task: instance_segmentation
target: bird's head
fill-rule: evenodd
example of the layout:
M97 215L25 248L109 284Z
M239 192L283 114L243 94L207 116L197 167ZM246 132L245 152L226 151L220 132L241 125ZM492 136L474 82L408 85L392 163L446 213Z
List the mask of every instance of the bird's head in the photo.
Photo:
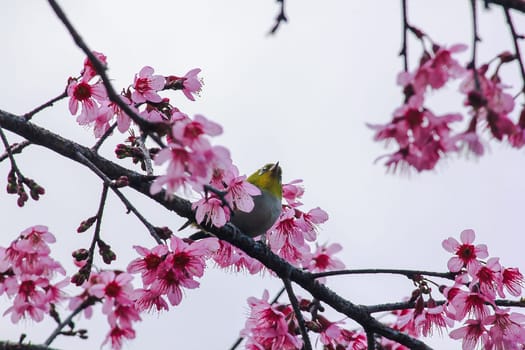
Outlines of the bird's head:
M248 177L247 181L251 183L261 189L269 192L281 199L282 197L282 171L278 161L277 163L273 164L274 163L267 164Z

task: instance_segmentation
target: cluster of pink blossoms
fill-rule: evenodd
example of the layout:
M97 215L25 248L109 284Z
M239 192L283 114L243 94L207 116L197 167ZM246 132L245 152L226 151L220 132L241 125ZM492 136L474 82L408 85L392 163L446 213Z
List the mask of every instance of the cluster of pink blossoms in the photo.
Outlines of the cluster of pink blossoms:
M133 276L127 273L120 271L91 271L90 278L82 284L83 292L75 297L71 297L69 301L69 307L72 311L81 306L82 303L92 300L89 306L84 308L84 315L89 319L93 312L91 306L95 301L103 302L102 313L106 315L110 328L105 340L102 345L110 343L112 349L121 349L125 339L135 339L135 331L132 323L140 321L139 311L135 305L134 295L135 291L131 283Z
M403 88L404 104L395 110L391 121L383 125L368 125L375 131L374 140L379 141L395 142L399 149L393 153L379 158L387 157L385 165L395 170L399 167L412 167L419 172L433 169L440 159L451 153L464 149L477 156L484 154L484 148L479 131L480 126L488 129L493 137L500 141L507 139L513 147L522 147L525 143L525 109L516 125L509 117L514 108L514 98L503 90L508 87L502 83L498 74L500 66L513 60L514 56L505 52L498 56L496 67L492 76L488 77L489 64L485 64L475 70L461 66L453 55L466 49L465 45L458 44L448 48L433 44L431 53L424 51L419 65L414 72L401 72L398 76L397 82ZM453 113L437 116L425 104L425 98L429 92L443 88L450 80L463 78L459 91L466 96L464 105L470 107L470 120L465 131L455 133L451 125L464 119L460 113Z
M245 327L240 334L247 339L245 348L250 350L273 349L293 350L302 348L303 342L297 335L295 331L297 328L297 323L294 312L291 306L277 303L269 304L269 293L265 289L262 299L252 297L248 299L248 304L250 308L250 314L246 322Z
M77 115L80 105L81 109L76 121L81 125L89 125L93 127L95 137L99 138L109 129L112 121L116 117L118 130L123 133L129 130L131 123L130 117L115 103L109 100L106 90L91 61L86 57L80 78L69 78L66 91L69 98L69 109L72 115ZM158 92L166 89L181 90L188 99L194 100L193 94L201 90L202 84L197 75L201 69L192 69L184 77L154 75L154 68L145 65L135 77L132 86L124 91L120 96L121 101L142 118L151 122L168 122L170 117L164 109L165 106L169 106L169 99L161 97ZM104 54L97 52L92 52L101 64L107 65L107 58Z
M65 299L61 289L70 283L67 278L55 283L51 282L57 273L65 275L65 271L60 263L51 258L48 243L55 243L55 238L46 226L33 226L21 232L18 238L6 248L0 247L0 295L5 293L14 303L5 311L4 315L10 314L13 324L21 319L28 318L38 322L43 320L44 316L51 310L51 305Z
M461 234L461 243L452 237L443 241L443 246L446 250L454 255L448 262L448 269L456 275L454 286L441 286L440 291L447 300L439 303L432 298L430 291L422 278L426 291L416 290L411 299L416 303L415 309L396 311L392 313L396 317L396 321L392 324L393 328L415 337L432 335L435 329L440 333L453 327L456 322L463 322L463 326L450 332L449 336L454 339L462 339L462 350L474 350L479 344L484 349L525 349L525 315L497 305L495 300L498 296L504 298L507 293L516 297L521 295L524 278L517 268L505 268L499 262L499 258L493 257L485 261L481 260L489 257L487 248L484 244L474 245L475 232L471 230L464 230ZM403 350L407 348L391 341L383 340L382 345L388 345L388 349ZM425 305L424 295L430 295Z
M250 314L240 335L246 338L245 349L268 350L278 349L297 350L302 349L303 341L299 335L298 323L291 304L269 303L269 293L265 290L261 299L250 297L248 303L250 310ZM308 331L313 332L319 335L319 340L325 350L351 349L360 350L366 350L367 346L366 335L362 332L345 329L340 326L343 322L331 322L321 314L308 318L313 315L310 311L315 307L310 300L300 299L299 306L305 320L305 325Z
M128 264L128 272L141 274L143 288L135 291L135 305L139 311L168 309L167 299L172 306L179 305L182 299L182 288L193 289L199 287L199 282L194 279L203 276L207 258L219 248L216 238L204 239L190 244L173 235L170 239L169 248L165 245L159 245L150 250L136 245L135 250L142 256Z

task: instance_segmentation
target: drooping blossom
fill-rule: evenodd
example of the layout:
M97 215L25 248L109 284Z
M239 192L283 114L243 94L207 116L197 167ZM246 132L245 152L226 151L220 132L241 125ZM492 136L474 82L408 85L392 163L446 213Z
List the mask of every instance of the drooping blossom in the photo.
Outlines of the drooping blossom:
M492 257L487 261L485 265L472 265L472 271L469 271L469 274L473 277L471 283L479 288L480 292L491 299L495 299L497 290L501 290L502 286L501 266L499 263L499 258Z
M246 349L272 350L276 349L289 350L301 349L303 342L295 333L290 332L291 327L289 323L294 322L294 314L291 306L277 303L271 304L268 302L269 294L265 289L261 300L251 296L248 300L248 304L250 308L250 314L245 324L245 328L241 331L241 335L246 338Z
M465 322L465 326L461 327L450 332L449 335L452 339L462 339L462 350L472 350L476 349L478 345L481 345L483 349L488 344L489 340L488 331L485 326L490 321L487 319L470 319Z
M524 282L524 278L522 273L520 272L518 268L504 268L502 272L502 284L509 293L514 296L519 296L521 295ZM502 297L504 297L504 293L501 289L498 294Z
M193 94L198 94L201 89L203 84L201 79L197 76L202 70L198 68L194 68L188 72L182 77L171 75L166 78L168 86L176 86L176 89L181 89L186 97L191 101L195 101Z
M260 261L253 258L249 256L243 251L227 242L220 240L219 243L219 249L214 253L212 257L215 262L222 268L231 268L232 270L237 272L242 271L247 271L251 274L255 274L261 271L265 267Z
M84 63L83 68L81 72L82 78L86 80L84 81L88 81L90 80L98 74L95 69L93 64L87 56L84 61ZM102 65L107 65L107 57L102 53L94 51L92 51L93 55L99 60Z

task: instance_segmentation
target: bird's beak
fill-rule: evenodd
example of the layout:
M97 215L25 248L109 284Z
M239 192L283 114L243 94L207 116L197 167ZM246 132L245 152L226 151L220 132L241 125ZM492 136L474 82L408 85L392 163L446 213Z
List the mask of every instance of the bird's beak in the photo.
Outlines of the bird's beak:
M279 168L279 161L275 163L270 169L270 170L272 173L276 173Z

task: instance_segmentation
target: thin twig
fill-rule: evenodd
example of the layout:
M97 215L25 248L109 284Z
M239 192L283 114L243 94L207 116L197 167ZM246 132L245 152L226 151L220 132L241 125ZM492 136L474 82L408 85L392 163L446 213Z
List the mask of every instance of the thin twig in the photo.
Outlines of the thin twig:
M511 8L520 12L525 13L525 1L521 0L483 0L486 2L484 3L489 3L499 5L506 8Z
M367 342L367 350L375 350L376 348L375 335L373 331L366 329L365 332L366 332Z
M67 93L65 90L63 93L43 104L37 107L31 111L23 115L23 119L24 118L28 121L37 113L46 108L49 107L53 106L53 104L62 99L66 97L67 97Z
M402 0L401 2L402 8L403 30L403 35L402 33L403 38L401 51L400 51L399 55L403 56L404 71L407 72L408 70L408 49L407 36L409 29L407 14L407 0Z
M410 309L414 309L416 306L415 302L398 302L394 303L388 303L366 306L365 307L368 312L373 313L389 311L403 310ZM521 301L503 300L495 300L495 305L506 307L520 307L525 308L525 301ZM448 301L444 300L437 300L433 301L435 306L443 305ZM424 302L424 306L427 307L428 302Z
M151 156L149 151L147 148L145 143L146 139L146 136L143 132L139 138L137 138L137 140L138 146L142 153L144 157L144 165L146 172L147 176L152 176L153 174L153 169Z
M525 92L525 66L521 55L519 46L518 39L524 39L524 36L517 33L512 20L509 9L504 7L503 9L505 14L506 20L509 26L512 35L515 52L515 56L518 61L521 75L523 83L522 92Z
M291 282L289 278L282 278L283 282L291 304L295 314L303 340L304 344L302 350L312 350L312 345L310 341L303 316L300 309L298 301L293 290Z
M6 136L1 127L0 128L0 138L1 138L5 148L6 152L11 164L11 167L18 177L20 179L18 180L23 182L25 178L19 169L14 158L12 151Z
M31 144L31 142L26 140L19 143L16 143L9 146L9 152L14 155L14 154L21 153L23 149ZM9 154L7 150L4 154L0 155L0 162L1 162L9 157Z
M93 53L73 26L61 8L55 0L47 0L57 16L65 26L76 44L87 56L97 73L101 78L109 99L121 108L141 129L147 133L155 128L155 123L152 123L142 118L123 101L113 87L108 76L107 76L106 71L107 67L101 63Z
M91 244L88 251L88 257L86 263L82 269L87 274L83 277L88 280L91 270L93 263L95 253L95 249L97 245L100 240L100 234L101 224L103 212L107 197L108 189L108 185L104 183L99 203L99 207L97 211L96 218L96 225Z
M110 127L100 138L91 149L95 152L98 152L99 149L103 143L112 133L117 126L117 122L114 122Z
M451 272L439 272L425 271L415 270L393 269L354 269L352 270L343 270L329 271L311 274L313 278L318 278L330 276L346 275L361 274L394 274L406 276L408 278L413 280L414 279L421 275L428 276L437 277L451 280L455 280L455 274Z
M108 177L80 152L77 152L76 154L79 161L85 165L89 168L103 180L105 184L111 188L114 193L115 193L124 204L129 211L133 212L138 219L145 225L149 232L151 236L155 239L158 244L162 244L163 242L156 231L154 226L147 221L142 215L131 203L121 191L113 185L110 178Z
M97 300L97 299L93 297L89 297L83 301L64 321L60 323L46 340L44 343L48 347L61 332L63 328L70 324L73 318L79 313L88 307L93 305Z
M481 40L478 33L477 10L477 0L470 0L472 17L473 36L472 53L472 59L470 63L470 67L473 71L474 82L476 91L482 92L480 83L479 76L476 65L477 47L477 43Z
M274 26L271 29L268 34L271 35L275 34L280 27L281 23L283 22L287 22L288 20L285 13L285 0L275 0L280 4L280 8L275 20Z

